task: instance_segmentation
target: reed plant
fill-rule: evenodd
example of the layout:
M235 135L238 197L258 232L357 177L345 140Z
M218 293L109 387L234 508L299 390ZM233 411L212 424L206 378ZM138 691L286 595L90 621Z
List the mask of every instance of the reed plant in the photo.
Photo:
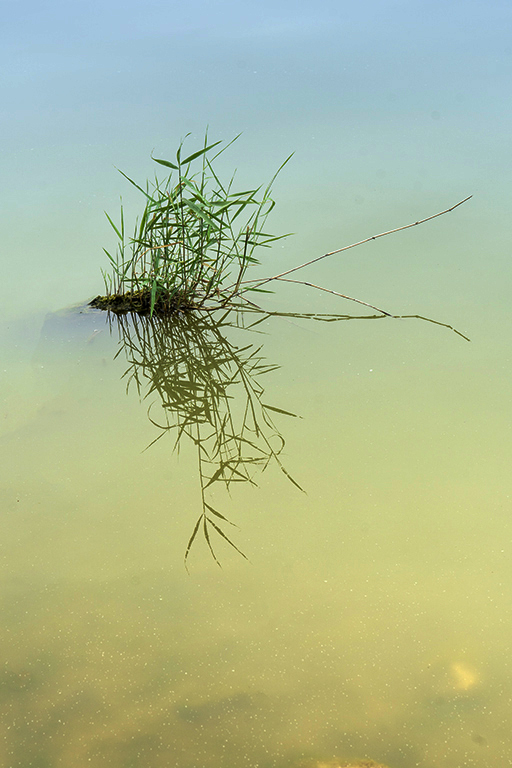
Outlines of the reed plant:
M273 181L290 158L286 159L267 185L241 191L235 187L235 173L224 183L214 167L215 161L239 136L221 149L219 141L210 144L206 133L203 147L189 154L184 152L184 141L180 143L174 161L152 157L153 161L169 172L162 181L157 176L143 188L121 171L122 175L143 195L145 202L143 211L130 238L126 234L123 205L118 225L107 213L108 220L119 240L114 254L104 249L112 267L110 272L103 272L106 296L94 298L93 306L118 312L129 311L162 315L227 305L238 293L249 267L259 263L255 251L266 247L288 235L275 236L266 232L266 221L275 204L271 194Z
M119 225L106 215L119 240L114 255L104 249L111 265L111 272L102 271L107 295L94 298L90 306L119 313L130 312L163 316L200 310L210 311L221 308L258 307L246 295L252 292L269 293L270 284L284 282L302 285L354 302L392 318L402 317L365 301L296 277L296 273L322 260L384 237L420 225L453 211L472 197L468 197L442 211L405 225L385 231L315 257L279 273L263 278L246 278L247 269L259 263L256 251L290 235L273 235L266 232L266 221L275 204L272 195L273 182L292 155L283 162L268 184L242 191L235 189L235 173L224 183L214 167L215 160L239 138L240 134L222 148L220 140L210 144L205 133L204 147L189 154L184 153L184 140L180 143L174 161L152 157L155 163L167 169L168 175L161 181L157 176L143 188L121 170L120 172L144 197L145 203L141 217L135 223L133 236L127 238L122 204Z
M107 295L96 297L90 304L118 315L120 335L130 365L125 374L128 385L135 385L143 398L153 395L163 410L158 419L150 406L148 416L162 434L175 434L175 450L184 436L194 444L197 454L201 509L184 553L186 563L194 543L201 534L218 563L213 542L220 538L243 555L228 533L232 522L212 504L211 492L222 485L228 492L234 483L255 483L255 475L272 464L277 465L289 481L302 490L281 462L284 441L273 420L276 414L295 416L290 412L263 402L262 376L275 368L264 361L259 347L233 345L223 334L231 327L253 329L270 316L287 316L326 322L355 319L414 318L445 327L468 339L453 326L421 315L392 313L360 299L297 277L297 273L324 259L427 222L452 211L468 201L471 196L435 214L330 251L268 277L247 278L249 267L259 264L259 251L288 236L268 234L266 221L274 206L272 184L292 155L283 162L267 185L240 191L235 184L235 173L224 183L213 164L236 139L220 149L221 142L209 143L206 133L202 148L187 154L181 141L173 161L152 157L154 162L167 170L164 180L156 177L143 188L120 170L121 174L144 196L144 207L131 236L126 235L123 205L118 225L106 214L118 240L114 254L105 250L112 269L103 273ZM310 315L264 311L247 296L253 291L266 293L279 281L302 285L354 302L379 314L358 316L315 313Z

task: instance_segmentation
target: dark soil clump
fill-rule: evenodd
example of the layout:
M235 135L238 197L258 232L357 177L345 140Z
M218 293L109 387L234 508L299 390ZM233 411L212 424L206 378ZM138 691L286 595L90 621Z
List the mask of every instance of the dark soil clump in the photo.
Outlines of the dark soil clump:
M110 311L116 314L125 314L134 312L140 315L147 315L166 316L187 313L197 308L196 304L187 297L176 293L172 295L163 295L157 296L151 313L151 290L141 290L119 294L95 297L89 304L93 308Z

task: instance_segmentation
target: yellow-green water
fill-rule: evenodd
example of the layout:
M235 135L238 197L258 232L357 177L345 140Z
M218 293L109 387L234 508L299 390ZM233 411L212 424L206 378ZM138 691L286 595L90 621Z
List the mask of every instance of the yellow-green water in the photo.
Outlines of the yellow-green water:
M9 768L283 768L367 759L396 768L487 768L512 764L511 384L510 67L511 5L500 2L320 2L198 3L50 3L5 3L1 32L2 137L0 329L0 764ZM264 402L302 417L273 416L286 442L280 459L306 493L293 486L275 463L254 476L260 486L234 485L231 498L215 485L209 498L213 506L240 527L226 530L250 562L216 537L217 566L200 536L191 548L187 573L182 559L201 507L195 450L184 441L176 455L170 433L144 451L159 433L146 416L153 394L141 401L133 387L126 393L126 356L102 315L54 313L101 291L102 248L114 245L102 209L115 216L121 193L128 220L139 209L116 166L140 182L153 173L150 152L168 158L186 132L195 147L209 124L212 141L244 134L222 161L226 172L238 165L242 189L266 182L291 150L297 152L275 184L276 209L269 231L297 233L266 253L260 275L278 272L332 249L436 213L473 193L473 200L444 217L316 264L303 278L369 302L398 315L420 314L454 326L471 339L417 319L348 320L327 324L290 317L272 318L259 326L262 336L229 329L232 345L261 344L267 361L282 367L266 376ZM359 312L359 306L283 283L264 306L288 312Z
M266 359L284 366L266 377L265 401L303 416L277 419L287 443L282 461L308 493L302 494L272 465L259 479L260 487L238 486L230 499L216 489L210 500L241 527L230 534L251 562L218 543L219 570L201 539L193 546L187 573L182 562L185 548L201 506L194 452L183 443L179 456L173 455L170 435L143 452L157 433L135 391L126 393L117 331L98 313L12 323L5 330L7 380L2 439L2 649L3 763L10 766L198 766L292 766L303 760L372 758L393 766L484 766L508 759L511 682L508 664L510 645L510 450L508 390L500 375L489 376L477 348L447 330L412 320L343 321L330 325L293 318L272 318L263 325L266 336L247 335L248 342L265 342ZM244 333L233 331L233 341L240 343Z

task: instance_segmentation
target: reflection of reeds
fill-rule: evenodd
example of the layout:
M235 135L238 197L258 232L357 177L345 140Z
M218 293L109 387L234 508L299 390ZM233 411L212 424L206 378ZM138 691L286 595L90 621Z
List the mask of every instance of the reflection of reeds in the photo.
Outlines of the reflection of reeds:
M386 319L384 314L355 316L344 314L267 312L246 306L245 311L201 314L192 313L158 316L131 313L111 316L118 326L122 346L129 364L124 374L128 387L135 386L141 398L153 400L148 408L148 418L160 432L148 448L165 434L174 433L174 450L178 450L182 439L187 438L196 447L201 500L201 511L185 550L185 564L197 535L202 533L214 559L218 562L212 543L212 535L217 534L245 557L225 531L233 523L210 503L208 492L221 485L229 491L232 484L248 482L256 486L255 475L274 463L297 488L303 490L285 468L280 458L285 442L273 419L275 414L296 416L290 412L263 402L264 390L261 377L279 367L266 362L260 348L250 343L240 346L228 339L229 331L236 328L249 331L266 319L275 316L327 322ZM394 318L415 318L448 328L465 338L458 330L447 324L420 315L402 315ZM160 415L154 412L160 406Z
M122 343L129 365L124 375L127 380L127 389L134 385L142 398L154 398L148 409L149 419L161 432L150 445L167 433L174 433L174 450L178 449L182 438L188 438L196 446L202 509L186 547L185 563L198 534L202 533L213 557L218 562L212 543L212 535L217 534L245 557L227 534L226 528L233 524L210 503L207 492L220 483L229 491L232 484L247 482L255 485L255 471L264 471L273 461L294 485L300 487L283 466L280 457L285 442L273 420L274 413L295 416L289 412L263 402L264 390L261 377L278 367L265 362L260 348L250 344L239 347L225 336L230 328L241 323L241 316L231 312L215 318L208 314L199 316L191 314L173 318L130 315L118 316L117 321ZM157 406L162 410L159 416L154 413Z

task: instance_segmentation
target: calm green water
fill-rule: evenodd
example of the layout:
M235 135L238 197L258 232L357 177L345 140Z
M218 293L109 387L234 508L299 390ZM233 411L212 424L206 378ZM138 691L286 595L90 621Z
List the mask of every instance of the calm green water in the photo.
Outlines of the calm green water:
M511 710L512 564L510 224L510 6L502 3L366 3L355 9L329 2L198 5L194 12L157 3L63 6L53 0L44 14L37 4L7 3L0 78L6 89L1 210L4 268L1 291L0 506L1 763L9 768L233 768L295 768L302 764L370 759L394 768L479 768L512 764ZM126 349L137 337L132 326L124 334L101 313L58 312L101 291L102 246L113 245L102 209L115 212L121 192L129 215L138 205L113 165L142 180L152 172L148 153L166 157L188 130L199 138L208 122L213 139L244 133L225 166L238 165L242 182L265 181L292 149L297 153L277 184L273 231L295 231L295 237L271 250L260 273L276 272L337 247L435 213L474 193L472 201L440 219L319 263L304 278L404 315L420 314L454 326L472 340L420 319L341 320L329 324L297 317L270 317L253 332L225 327L224 351L253 345L275 370L263 376L260 402L299 415L295 418L271 411L276 428L286 442L278 459L305 492L291 484L276 461L227 493L217 482L208 489L207 502L237 526L215 518L248 561L211 530L218 568L200 531L184 568L185 550L202 508L196 449L186 438L173 453L174 433L162 434L147 417L161 423L161 398L147 386L163 380L174 398L184 380L168 378L180 346ZM285 312L358 313L358 305L285 284L264 305ZM232 385L231 414L239 426L246 403L243 387ZM221 343L211 328L200 331L206 349ZM202 383L222 374L213 361L201 371ZM130 368L141 375L141 391L127 383ZM265 427L271 446L281 445L276 433ZM133 355L147 367L129 368Z

